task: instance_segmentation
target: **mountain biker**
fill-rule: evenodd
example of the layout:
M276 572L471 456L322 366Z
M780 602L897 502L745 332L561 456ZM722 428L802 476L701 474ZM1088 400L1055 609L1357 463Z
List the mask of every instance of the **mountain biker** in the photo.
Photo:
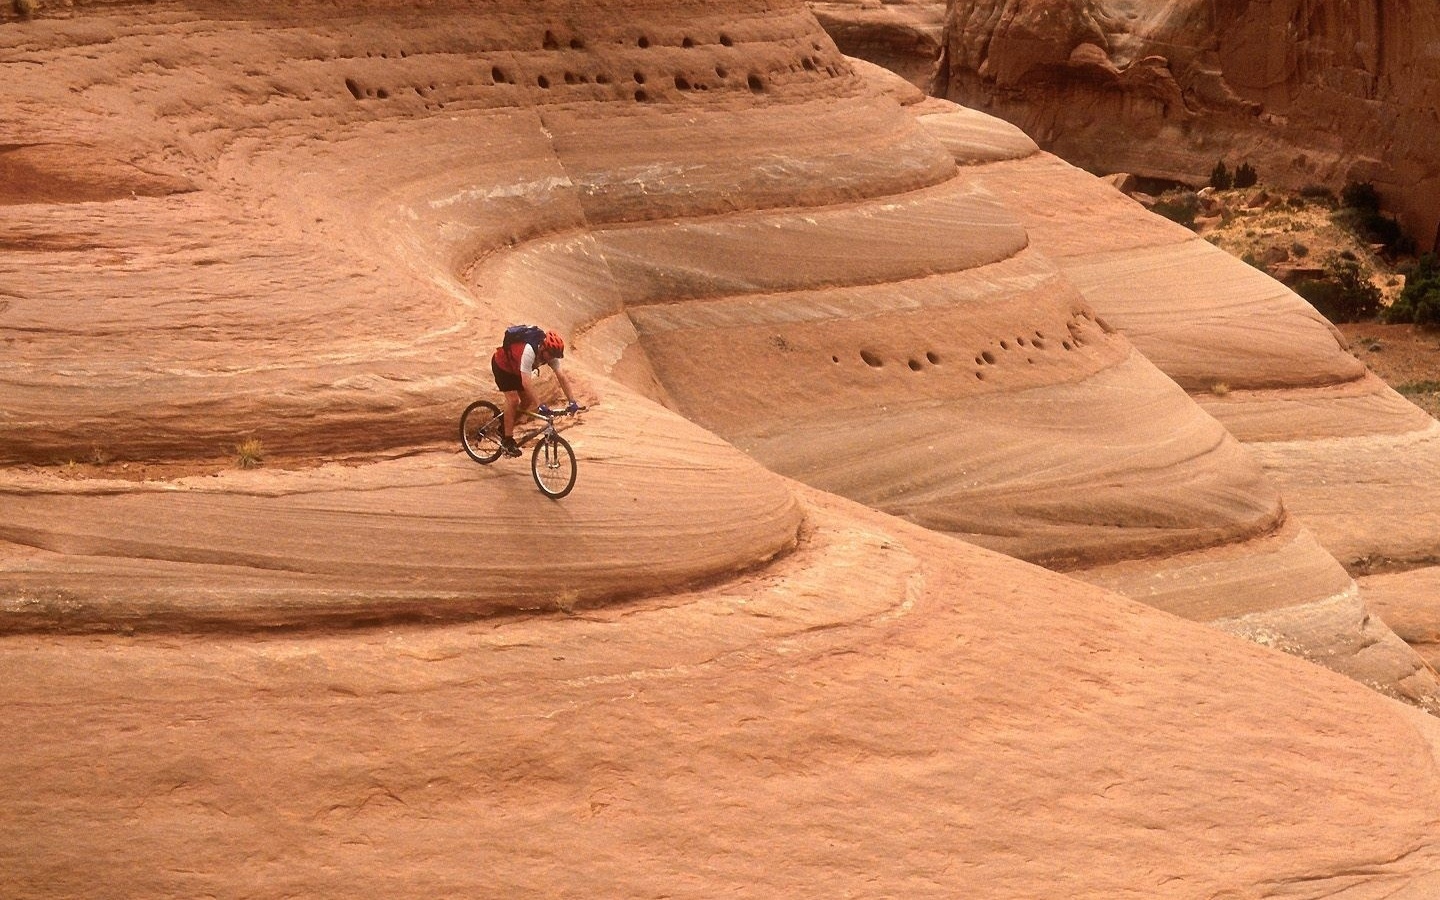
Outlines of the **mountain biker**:
M520 456L521 452L513 437L514 426L521 413L536 408L536 399L530 384L540 365L549 365L569 402L565 412L572 414L579 409L570 381L561 366L565 345L563 338L555 331L545 331L535 326L516 325L506 329L502 344L493 354L491 364L496 386L505 396L505 408L502 423L502 450L510 457ZM537 408L541 414L548 416L554 413L546 406L542 405Z

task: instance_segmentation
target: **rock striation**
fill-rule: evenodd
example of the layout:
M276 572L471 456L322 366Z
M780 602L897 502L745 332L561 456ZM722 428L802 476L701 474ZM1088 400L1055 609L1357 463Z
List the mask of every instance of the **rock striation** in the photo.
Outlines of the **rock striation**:
M0 24L6 228L0 253L0 546L1 866L16 897L77 896L117 883L143 895L383 895L991 896L1246 895L1429 897L1435 893L1438 727L1433 673L1372 612L1276 483L1297 465L1258 456L1194 399L1218 361L1250 399L1233 421L1299 441L1298 392L1323 391L1335 435L1376 419L1402 448L1415 420L1343 353L1313 310L1219 265L1186 237L995 119L933 99L844 57L799 0L321 4L75 3ZM454 447L455 416L490 387L485 361L502 325L522 319L562 329L589 412L566 433L583 460L576 492L553 504L512 464L479 469ZM267 465L235 471L224 460L240 438L263 440ZM1149 311L1137 285L1168 283L1184 300L1172 314ZM1242 290L1232 310L1198 276L1217 267Z
M993 113L1020 126L1047 149L1088 170L1132 173L1195 184L1204 183L1217 159L1233 166L1248 160L1269 183L1292 188L1325 184L1336 190L1350 180L1373 183L1421 248L1440 246L1440 162L1433 139L1440 74L1433 52L1437 23L1411 6L1346 0L1267 2L1244 0L1140 4L1095 0L1037 3L1008 0L930 0L877 10L865 0L829 0L811 4L844 51L890 67L929 92Z

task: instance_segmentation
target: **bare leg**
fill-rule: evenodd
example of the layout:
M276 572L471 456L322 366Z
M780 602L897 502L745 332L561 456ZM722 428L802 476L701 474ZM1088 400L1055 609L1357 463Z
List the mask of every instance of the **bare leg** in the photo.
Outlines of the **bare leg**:
M504 437L509 438L513 437L514 429L522 414L526 413L535 408L537 404L533 393L525 386L519 391L504 391L505 403L505 412L502 424L502 430Z
M504 391L505 407L502 423L503 438L509 439L513 437L514 427L519 415L521 400L519 393L514 391Z

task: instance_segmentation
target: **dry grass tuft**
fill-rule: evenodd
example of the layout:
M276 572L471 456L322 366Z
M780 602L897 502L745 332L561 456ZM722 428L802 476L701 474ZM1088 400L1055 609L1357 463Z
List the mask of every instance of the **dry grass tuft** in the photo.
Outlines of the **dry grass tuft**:
M554 599L555 607L568 615L574 614L576 604L579 598L578 591L571 589L567 589L560 592Z
M264 457L264 451L262 443L258 438L250 437L236 445L235 465L242 469L249 469L256 468L262 465Z
M1224 397L1230 395L1231 389L1227 382L1216 382L1211 387L1211 393L1218 397Z

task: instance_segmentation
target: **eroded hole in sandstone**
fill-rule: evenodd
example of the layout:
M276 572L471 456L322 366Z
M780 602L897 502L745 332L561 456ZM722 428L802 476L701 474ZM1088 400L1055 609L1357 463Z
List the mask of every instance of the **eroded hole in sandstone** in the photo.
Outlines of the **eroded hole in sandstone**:
M571 84L571 85L579 83L581 79L574 73L568 71L564 73L564 80L566 84Z
M507 76L503 69L497 66L492 68L491 75L493 83L498 84L502 84L507 83Z
M1002 339L999 343L1002 350L1006 350L1010 349L1008 341Z
M721 66L717 65L715 68L715 73L719 78L724 79L728 77L728 70Z
M643 85L646 81L645 73L637 71L632 76L635 83Z
M719 35L719 40L720 44L726 47L732 47L734 43L732 38L728 35L723 33Z
M691 83L683 75L675 75L674 82L676 88L683 91L691 90Z
M941 357L934 351L928 351L926 354L926 359L933 365L939 365L941 361Z
M1031 344L1036 348L1042 350L1046 349L1046 345L1044 341L1040 339L1035 339Z
M840 360L839 356L832 355L832 363L839 364Z
M760 75L754 73L750 73L747 79L747 83L750 90L755 93L762 93L765 89L764 82Z
M650 99L648 93L642 89L637 89L634 93L634 98L636 102L646 102Z
M812 72L816 70L816 66L814 62L811 58L807 57L802 59L802 64L803 68Z
M389 99L389 94L388 89L380 88L376 90L375 94L378 99Z
M345 87L350 92L354 99L362 99L364 95L362 90L354 79L349 78L345 79Z
M985 381L985 375L983 371L978 370L974 373L977 380Z
M1024 337L1016 337L1016 344L1021 347L1026 346L1027 342Z
M690 49L695 46L695 42L692 37L687 36L682 39L682 47L686 49Z
M637 46L642 49L648 49L650 46L650 41L648 37L642 34L637 41Z
M611 78L609 74L605 73L600 73L595 76L595 83L602 85L607 85L611 83Z
M981 357L985 364L993 365L996 361L994 354L987 350L982 352Z
M1073 349L1071 342L1067 341L1063 341L1062 346L1064 350L1069 351Z
M875 368L881 368L884 364L883 358L871 351L861 349L860 354L863 361L868 365Z
M550 82L547 76L541 75L537 77L536 84L543 89L548 89L550 86Z
M542 45L543 49L548 50L559 50L559 45L558 40L552 31L547 30L544 34Z
M578 37L574 37L569 40L569 45L572 50L581 50L585 48L584 40Z
M913 358L908 360L908 367L913 371L917 372L923 370L923 364L918 360Z

